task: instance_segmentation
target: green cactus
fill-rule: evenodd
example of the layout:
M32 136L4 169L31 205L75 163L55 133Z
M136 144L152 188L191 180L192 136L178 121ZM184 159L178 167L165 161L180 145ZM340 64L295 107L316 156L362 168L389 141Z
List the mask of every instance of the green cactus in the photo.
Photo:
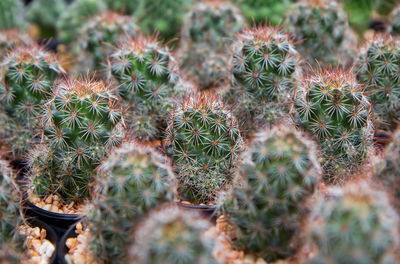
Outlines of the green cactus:
M292 256L298 247L299 228L301 220L306 216L308 208L305 201L312 196L321 177L321 169L317 159L317 149L315 143L307 138L294 128L286 124L281 124L272 128L259 131L252 140L247 151L243 153L243 163L238 172L236 181L233 190L221 196L221 202L219 202L219 209L226 217L229 223L235 227L235 244L236 248L253 255L264 258L267 262Z
M393 0L341 0L339 1L344 4L344 9L348 15L349 23L351 27L355 28L360 35L366 30L368 29L372 17L374 12L377 12L381 14L381 12L388 8L391 9L392 1L395 1Z
M279 28L275 27L263 27L259 27L250 29L244 31L233 44L233 61L231 66L233 77L233 88L224 93L224 101L233 106L234 106L234 114L238 119L242 129L246 135L268 124L275 122L283 117L287 116L288 111L286 106L291 99L294 87L294 78L299 74L300 68L298 62L299 56L294 47L290 37Z
M57 194L65 201L69 202L73 201L77 203L89 198L89 186L93 180L94 170L111 148L119 144L122 136L121 125L123 116L119 107L116 103L117 98L113 94L112 89L101 82L94 82L89 79L66 80L58 85L50 100L46 102L44 112L41 118L43 123L43 143L31 151L28 160L28 164L30 168L31 188L34 193L40 196L45 196L51 194Z
M29 35L20 31L16 29L10 29L8 30L4 30L0 31L0 59L3 61L6 57L6 56L9 52L17 47L27 47L33 45L34 41Z
M244 18L236 7L229 2L223 1L204 1L196 3L192 9L187 15L186 21L182 33L181 46L180 51L181 55L182 67L188 76L188 79L192 79L199 85L199 89L206 90L216 86L228 79L228 70L224 68L228 65L229 58L228 51L228 39L232 39L236 33L240 32L244 25Z
M60 16L61 12L66 8L66 4L64 0L35 0L31 2L27 8L27 17L31 23L38 25L41 31L41 37L45 38L54 37L56 36L56 22Z
M369 101L365 94L365 87L359 84L356 80L356 76L349 70L325 68L317 70L313 73L311 73L298 83L298 88L294 100L294 108L297 112L297 120L298 124L308 131L313 134L315 139L319 142L322 154L322 163L325 171L326 181L336 183L341 181L356 170L366 157L372 145L373 128L371 118L371 106Z
M112 54L118 41L126 40L129 38L134 38L138 33L138 27L136 26L132 17L119 15L118 13L107 11L108 12L103 12L96 15L87 21L80 31L76 44L77 48L77 54L79 57L79 64L82 72L87 72L88 69L101 71L100 76L104 75L106 69L108 56Z
M1 1L0 2L0 30L2 30L14 28L23 28L25 25L24 12L24 8L23 4L21 0L3 0Z
M100 259L106 263L126 263L126 245L132 241L129 235L133 230L135 225L140 219L144 215L150 210L158 206L157 204L174 199L175 188L174 177L169 161L166 157L162 156L154 149L140 144L136 142L124 143L120 148L116 149L104 163L100 167L98 180L94 186L94 192L100 194L93 207L89 212L87 219L88 225L90 232L90 243L91 249Z
M67 44L74 41L78 35L80 29L85 23L89 18L106 9L104 4L102 0L76 0L65 9L64 9L59 18L56 25L58 30L58 35L61 41Z
M135 237L135 242L129 251L132 259L130 263L145 264L154 264L158 263L171 264L179 263L184 264L198 263L199 264L216 264L217 262L212 254L214 239L210 236L204 234L212 225L206 220L202 219L199 215L185 211L176 207L168 206L157 211L151 212L149 216L136 228Z
M166 126L165 120L173 106L173 98L181 97L177 64L166 46L160 45L156 40L149 38L138 38L135 40L129 40L121 43L116 51L110 56L111 73L119 87L119 92L121 97L129 106L128 111L134 114L127 116L127 127L131 129L135 137L144 140L152 140L161 138Z
M296 47L299 52L307 59L307 62L313 65L320 63L324 65L331 64L349 65L353 56L352 53L357 45L357 39L351 31L348 25L347 17L341 6L335 1L303 1L293 6L293 10L289 14L286 21L286 25L288 32L294 35L296 41L300 42ZM353 37L352 41L348 40ZM356 42L352 44L348 42Z
M54 54L45 51L40 47L34 45L26 47L18 47L10 52L3 62L3 75L0 81L0 93L1 109L3 113L0 120L3 125L0 130L7 143L10 144L15 158L21 158L37 139L36 133L40 126L38 119L43 104L52 92L54 81L64 73Z
M313 202L312 211L304 229L304 237L310 241L316 249L311 259L300 262L313 264L334 263L340 264L351 263L376 264L392 264L399 263L398 252L399 245L398 232L399 221L395 211L391 207L386 193L381 191L375 187L371 187L365 182L357 182L347 185L343 188L332 191L330 197L327 199L321 195Z
M376 127L385 130L393 130L400 120L400 102L400 77L398 68L400 65L400 41L391 37L377 36L366 43L359 53L355 68L355 72L359 81L364 84L368 85L367 89L371 102L374 106L374 110L376 117Z
M139 7L140 2L139 1L141 0L103 0L107 7L111 10L123 13L128 15L133 14L135 10Z
M242 147L242 139L235 119L218 98L209 94L195 94L188 98L178 107L173 111L168 122L167 135L167 140L171 142L171 148L167 151L173 156L174 164L174 169L176 170L179 183L178 191L180 198L193 203L206 203L213 202L218 192L230 186L233 169L236 167L238 154Z

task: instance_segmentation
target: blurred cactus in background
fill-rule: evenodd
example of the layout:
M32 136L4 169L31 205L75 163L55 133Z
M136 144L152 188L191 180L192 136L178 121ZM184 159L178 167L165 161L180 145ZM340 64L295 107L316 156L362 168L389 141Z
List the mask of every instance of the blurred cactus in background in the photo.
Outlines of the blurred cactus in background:
M68 80L58 84L50 99L46 102L44 112L41 117L43 124L43 143L31 151L28 158L28 164L30 168L31 187L35 194L42 196L57 194L65 201L81 202L89 197L89 185L93 180L95 168L99 165L103 157L107 155L108 151L120 143L122 136L122 113L117 104L117 99L112 90L102 82L94 82L89 79L80 79L76 80Z
M103 0L107 7L111 10L128 15L133 14L135 10L136 10L139 8L140 0Z
M25 25L24 10L24 6L21 0L1 0L0 3L0 30L2 30L14 28L23 28Z
M155 149L134 142L124 144L113 152L107 160L101 165L94 189L94 195L96 198L94 206L89 212L87 220L90 231L90 244L92 252L106 263L126 263L126 250L127 244L131 243L132 239L129 235L133 230L140 219L150 210L157 207L159 203L165 202L173 199L175 195L175 181L169 160L165 157L160 155ZM143 236L139 242L144 240Z
M286 124L282 124L273 128L259 131L252 140L246 152L243 153L242 159L243 163L238 172L233 191L221 196L220 209L234 229L234 244L236 248L250 254L263 258L268 262L292 256L300 245L298 239L301 221L307 214L308 207L306 200L312 196L321 177L321 169L317 160L317 149L316 144L308 139L293 127Z
M180 198L196 204L213 202L215 200L217 193L230 186L232 178L232 173L237 164L238 155L242 147L242 139L235 119L220 100L215 96L208 94L195 94L185 99L172 113L168 123L167 134L167 139L172 145L168 152L172 155L179 184L178 190Z
M292 95L294 88L294 79L300 72L300 68L298 62L299 56L295 49L289 36L278 27L267 27L267 26L244 30L242 34L237 37L233 44L233 62L231 66L233 77L233 87L224 93L224 101L234 108L234 114L237 118L245 136L268 124L273 123L287 116L288 112L287 105L291 100Z
M354 71L357 75L358 80L362 83L368 85L367 90L372 104L373 104L376 117L376 127L381 129L390 130L394 130L400 120L400 74L399 70L400 64L400 40L387 36L377 36L365 44L360 50Z
M233 38L235 34L241 31L244 25L244 18L236 7L229 2L225 1L201 1L195 4L187 15L182 33L181 45L180 50L182 67L189 79L195 81L201 91L217 87L222 84L227 82L229 73L227 67L229 60L229 39Z
M136 229L134 243L130 249L131 259L129 263L142 264L155 264L159 263L172 264L178 263L183 264L216 264L217 262L212 255L215 238L204 234L212 226L207 220L203 220L200 216L192 212L184 211L176 207L165 207L157 211L151 212L148 216Z
M31 46L34 44L34 40L27 34L20 31L16 29L10 29L8 30L4 30L0 31L0 60L3 61L6 57L6 56L11 50L16 48L17 47L26 47Z
M303 230L305 238L310 240L310 247L316 251L312 253L310 259L302 260L301 263L323 264L328 263L344 264L348 263L383 264L392 264L399 263L398 252L399 248L398 217L390 205L386 193L370 186L365 182L355 182L347 185L343 188L330 191L330 197L326 198L320 195L313 204L313 210Z
M390 23L391 23L389 28L389 32L392 34L396 35L400 34L400 6L396 6L398 7L394 8L390 15Z

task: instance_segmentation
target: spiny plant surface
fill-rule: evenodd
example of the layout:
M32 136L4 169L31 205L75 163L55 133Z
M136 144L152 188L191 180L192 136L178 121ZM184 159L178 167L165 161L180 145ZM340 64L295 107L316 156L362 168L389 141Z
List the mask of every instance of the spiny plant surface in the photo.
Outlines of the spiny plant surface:
M246 29L243 33L238 35L232 46L233 52L232 69L233 81L233 87L226 92L223 99L234 108L234 115L238 118L239 123L246 134L250 134L263 126L274 122L287 115L287 107L286 106L291 99L294 87L294 77L299 74L298 59L298 55L289 36L278 27L260 26L261 27Z
M0 33L0 59L2 60L6 58L6 56L9 52L17 47L27 47L33 45L34 41L29 35L24 32L22 32L17 29L11 29L7 30L1 30Z
M113 53L110 59L111 67L111 74L116 82L119 86L119 93L121 97L128 105L128 111L133 113L127 117L127 125L133 132L134 136L140 139L147 140L161 139L164 130L166 126L165 120L174 104L174 100L182 96L177 64L171 54L167 46L163 46L153 38L136 38L138 39L125 41L120 44L118 49Z
M316 264L329 263L346 264L344 263L387 264L394 264L399 262L398 255L399 242L398 235L398 217L390 204L386 193L381 191L375 187L370 186L365 182L356 182L345 186L344 188L333 191L331 197L326 198L321 195L314 203L312 212L304 230L306 239L310 239L316 249L310 260L305 260L301 263L311 263Z
M94 171L108 151L119 144L122 136L121 129L123 116L120 108L116 103L117 97L113 94L113 90L102 82L95 82L89 78L85 79L71 79L58 84L52 96L45 104L45 111L41 117L43 124L43 143L31 151L28 158L30 169L32 189L40 196L52 194L57 194L66 201L81 202L89 197L89 184L93 181Z
M371 117L371 105L365 94L365 87L357 82L356 77L350 70L336 69L327 68L315 70L298 83L298 88L295 94L293 107L297 112L297 121L299 125L312 134L319 143L321 149L322 163L325 173L326 180L331 183L337 183L344 180L362 164L372 146L373 127Z
M317 182L321 179L321 169L317 159L317 149L316 144L294 128L286 124L281 124L270 129L262 129L255 135L247 149L242 156L242 163L237 174L233 190L220 197L219 209L225 216L234 229L234 246L238 249L250 254L263 258L267 261L273 261L293 256L298 246L299 229L301 221L307 214L308 207L306 201L315 191Z
M90 244L91 248L96 255L106 263L126 263L126 246L133 241L129 234L133 232L136 224L140 219L144 215L150 210L158 206L159 203L165 202L173 199L175 190L175 181L170 162L165 156L161 156L155 149L133 142L129 143L125 143L111 154L109 158L101 165L99 172L98 180L95 185L94 191L98 195L94 207L89 213L87 220L91 234L90 237ZM143 241L143 238L138 239Z
M377 36L366 43L359 53L357 62L354 70L357 75L357 79L362 83L368 85L367 89L371 102L374 107L374 112L376 116L376 127L385 130L394 130L398 121L400 121L400 92L400 40L389 36Z
M180 197L193 203L205 203L212 202L218 192L230 186L232 172L236 166L238 155L242 147L242 139L235 119L218 97L208 94L193 94L184 100L172 113L168 122L167 135L167 140L172 144L169 150L169 154L172 155L174 162L174 169L176 170L179 183L178 189Z
M154 264L158 263L173 264L177 263L184 264L189 264L193 263L202 264L216 264L217 262L212 255L214 240L213 238L204 234L211 226L209 222L203 219L196 213L184 211L176 207L168 206L156 211L151 212L136 229L135 236L135 243L131 246L130 251L132 259L130 263L145 264Z
M20 28L24 27L25 23L24 14L23 4L21 0L3 0L1 1L0 2L0 30L2 30L14 28Z

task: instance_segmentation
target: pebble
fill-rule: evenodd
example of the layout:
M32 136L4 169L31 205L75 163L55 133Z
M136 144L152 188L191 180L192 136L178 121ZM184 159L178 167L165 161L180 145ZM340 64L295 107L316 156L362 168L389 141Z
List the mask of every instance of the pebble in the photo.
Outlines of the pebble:
M47 235L46 229L41 229L38 227L21 226L20 232L25 235L26 239L27 251L27 258L28 258L27 262L23 262L21 263L38 264L46 264L50 263L51 258L55 251L55 247L50 241L46 239L46 233Z

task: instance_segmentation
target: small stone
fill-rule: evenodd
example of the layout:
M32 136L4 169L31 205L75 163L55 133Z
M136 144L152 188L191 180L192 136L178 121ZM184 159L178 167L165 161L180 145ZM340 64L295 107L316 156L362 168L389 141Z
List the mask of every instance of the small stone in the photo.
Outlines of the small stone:
M45 199L45 203L48 204L52 204L53 200L53 196L51 195L50 195Z
M68 240L67 238L66 245L69 249L71 249L76 245L77 239L75 238L69 238Z
M41 231L39 227L35 227L31 229L30 235L34 238L40 238L40 233Z

